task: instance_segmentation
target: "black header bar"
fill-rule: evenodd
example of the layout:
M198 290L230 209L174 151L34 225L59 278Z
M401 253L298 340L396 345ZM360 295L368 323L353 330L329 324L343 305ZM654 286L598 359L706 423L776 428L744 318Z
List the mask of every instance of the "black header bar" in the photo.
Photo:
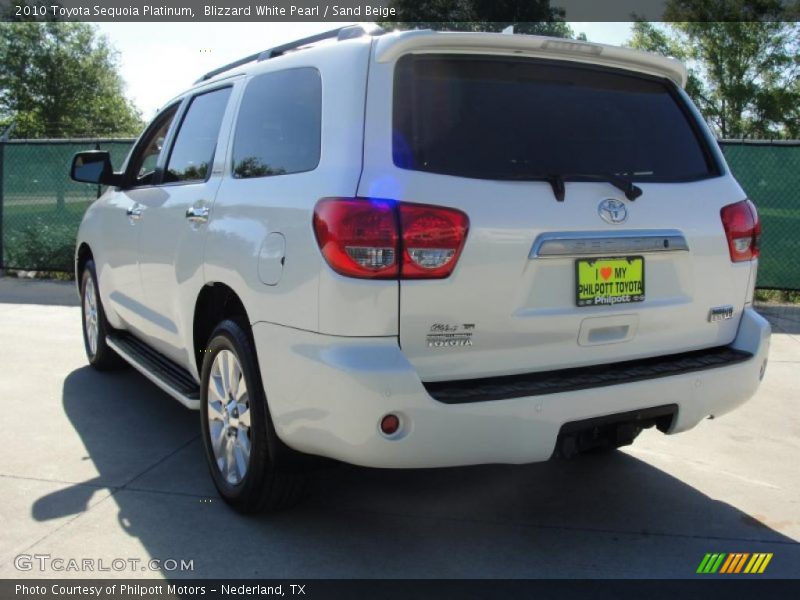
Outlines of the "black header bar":
M723 0L705 6L700 2L690 11L683 10L685 2L681 0L521 0L499 3L481 15L483 3L475 3L472 11L464 11L461 1L452 0L452 10L445 1L419 4L413 8L413 17L404 11L404 7L413 6L410 0L202 0L120 0L113 2L97 0L0 0L0 20L50 20L104 22L241 22L254 21L277 22L355 22L390 21L427 23L485 21L510 23L540 21L628 22L638 19L653 21L671 21L670 14L681 14L681 20L710 21L756 20L795 21L800 14L800 3L796 0L764 0L752 1Z

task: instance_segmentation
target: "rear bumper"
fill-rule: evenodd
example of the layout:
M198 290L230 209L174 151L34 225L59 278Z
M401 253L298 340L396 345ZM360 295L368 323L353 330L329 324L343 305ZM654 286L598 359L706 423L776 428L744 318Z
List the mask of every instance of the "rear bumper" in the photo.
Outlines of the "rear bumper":
M398 346L396 338L352 338L328 336L260 322L252 326L265 388L276 431L286 444L298 450L364 466L385 467L432 467L492 463L523 463L547 460L552 456L561 426L570 422L670 404L679 406L669 434L690 429L708 415L719 416L737 407L756 393L768 355L770 331L769 323L752 309L745 310L732 348L753 354L752 358L731 365L624 384L492 401L448 404L433 399ZM401 430L388 438L379 431L379 420L389 412L401 417Z

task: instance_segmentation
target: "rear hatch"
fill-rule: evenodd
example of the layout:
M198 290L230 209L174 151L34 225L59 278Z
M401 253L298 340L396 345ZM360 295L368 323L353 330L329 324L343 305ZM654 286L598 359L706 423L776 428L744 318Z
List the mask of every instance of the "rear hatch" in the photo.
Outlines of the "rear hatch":
M745 198L679 89L668 79L616 69L553 60L443 53L406 54L390 65L375 65L368 96L367 138L377 138L367 150L358 195L453 208L467 214L470 228L454 269L445 279L400 279L399 332L401 348L425 382L533 372L615 362L723 345L733 340L747 294L753 261L732 262L720 209ZM723 315L710 319L711 310Z

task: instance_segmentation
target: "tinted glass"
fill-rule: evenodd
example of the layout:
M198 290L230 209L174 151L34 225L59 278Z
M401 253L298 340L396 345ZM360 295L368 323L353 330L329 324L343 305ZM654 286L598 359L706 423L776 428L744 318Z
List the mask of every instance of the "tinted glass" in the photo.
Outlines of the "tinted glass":
M712 163L694 128L666 83L653 78L640 77L619 72L542 61L444 56L434 57L406 56L397 63L394 86L394 162L398 167L475 178L524 178L529 175L608 174L626 175L642 181L670 181L702 178L713 174Z
M230 93L232 88L224 88L197 96L193 98L181 124L171 152L164 177L164 182L205 180L211 168L220 127Z
M236 126L233 153L233 177L245 178L287 174L313 170L319 164L321 127L321 80L318 71L312 68L302 68L264 74L253 78L245 89Z

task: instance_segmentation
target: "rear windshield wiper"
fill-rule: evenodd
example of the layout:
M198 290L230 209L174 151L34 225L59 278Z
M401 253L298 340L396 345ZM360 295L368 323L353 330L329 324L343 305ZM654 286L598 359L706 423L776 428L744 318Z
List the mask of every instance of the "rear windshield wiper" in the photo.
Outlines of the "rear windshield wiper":
M523 172L517 172L515 173L507 173L488 175L485 177L488 179L511 181L540 181L549 183L553 190L554 195L559 202L563 202L565 197L565 190L564 177L560 175L542 174L535 174Z
M518 181L544 181L550 184L557 201L563 202L565 198L565 181L569 180L576 181L599 181L606 182L620 190L625 194L626 198L633 201L643 194L642 189L634 184L632 180L618 175L607 173L590 174L584 173L533 174L521 172L522 173L509 173L499 174L491 178L496 179Z
M567 173L554 176L561 179L561 189L563 190L563 180L595 181L600 180L610 184L623 192L628 200L633 201L642 195L643 191L640 187L634 184L632 180L612 173ZM555 185L553 185L554 193L559 201L563 201L563 191L560 199Z

